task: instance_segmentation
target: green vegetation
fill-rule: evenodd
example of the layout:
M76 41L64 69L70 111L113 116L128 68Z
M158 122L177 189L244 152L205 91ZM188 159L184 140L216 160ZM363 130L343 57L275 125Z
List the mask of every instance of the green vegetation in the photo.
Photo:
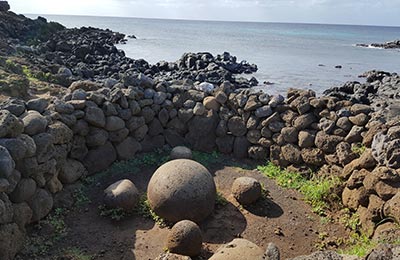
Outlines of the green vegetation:
M87 195L87 193L85 189L83 188L81 188L77 190L73 193L73 196L75 201L75 205L79 207L81 207L91 202L90 198Z
M194 151L192 152L193 156L193 159L206 167L207 167L220 161L220 155L219 153L215 151L211 153L200 152L198 151Z
M143 194L140 199L139 204L136 209L137 213L142 216L146 218L151 219L161 227L165 227L168 226L168 223L162 218L155 213L151 208L146 194Z
M56 208L53 213L48 216L45 220L44 222L49 225L51 226L54 231L54 236L55 240L59 240L61 237L67 233L67 229L66 225L64 221L64 217L66 213L66 210L62 208Z
M65 250L64 255L64 257L67 257L67 259L76 260L90 260L94 259L94 257L90 255L85 254L81 249L77 248L73 247L75 248L72 248Z
M351 149L352 151L353 152L358 155L360 156L364 153L367 148L366 146L360 143L356 143L358 144L353 144Z
M119 221L121 220L130 214L126 212L122 209L121 208L111 209L108 208L104 205L102 205L98 207L100 211L100 215L105 217L109 217L113 220Z
M332 192L334 188L341 184L339 178L332 176L319 176L311 173L311 178L307 178L299 173L291 172L282 169L270 163L265 166L259 166L258 169L260 171L266 176L275 180L276 180L277 184L283 187L295 189L302 193L306 202L308 202L312 207L314 212L322 216L326 215L325 211L329 208L329 203L338 199L336 194Z
M12 60L11 59L7 59L5 62L4 69L8 72L18 74L22 74L23 72L23 68L18 64Z
M228 203L227 199L223 196L221 192L217 191L216 196L217 194L216 198L216 202L215 203L217 207L222 207L228 204Z

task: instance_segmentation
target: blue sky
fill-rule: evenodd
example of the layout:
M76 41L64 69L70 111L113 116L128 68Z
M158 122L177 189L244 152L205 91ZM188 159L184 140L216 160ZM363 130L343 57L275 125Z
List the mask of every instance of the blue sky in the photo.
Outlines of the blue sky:
M44 0L9 0L12 10L18 13L87 15L137 17L205 20L244 21L291 22L349 24L388 25L400 26L400 0L272 0L70 0L66 1Z

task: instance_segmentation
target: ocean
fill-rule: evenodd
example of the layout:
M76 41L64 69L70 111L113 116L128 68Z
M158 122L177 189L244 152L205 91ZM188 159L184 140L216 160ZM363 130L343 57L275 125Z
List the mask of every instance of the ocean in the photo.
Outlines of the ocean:
M259 69L257 73L253 74L260 82L259 87L270 93L285 93L289 87L312 89L320 94L327 88L340 85L349 80L364 81L357 76L366 71L375 69L393 72L400 72L400 51L355 47L356 43L367 43L384 42L400 39L400 27L360 26L346 25L306 24L276 23L230 22L175 20L132 18L77 16L44 15L48 20L60 22L68 27L90 26L109 29L129 35L135 35L138 39L129 39L127 43L117 47L123 49L128 57L135 59L143 58L152 64L162 60L169 61L176 61L186 52L210 52L215 55L227 51L236 56L240 60L246 60L251 63L257 64ZM274 85L266 85L262 82L272 82ZM342 65L342 70L334 67L338 65ZM27 15L33 19L38 15Z

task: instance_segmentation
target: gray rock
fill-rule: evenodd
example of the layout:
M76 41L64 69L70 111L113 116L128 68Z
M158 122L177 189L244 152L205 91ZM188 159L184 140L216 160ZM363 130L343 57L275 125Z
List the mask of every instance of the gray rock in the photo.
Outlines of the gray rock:
M7 149L2 146L0 146L0 178L9 178L11 175L14 169L15 165L15 163Z
M194 257L200 254L202 246L202 236L201 231L197 224L191 221L187 220L183 220L175 224L171 229L168 235L167 240L167 247L170 253L175 253L181 255Z
M72 141L73 137L73 132L68 126L61 122L56 122L48 126L48 133L52 135L54 144L64 144L69 143Z
M24 231L25 230L25 226L31 222L32 215L33 213L31 209L27 203L23 202L24 203L13 204L13 208L14 212L13 222L14 222L18 225L19 229Z
M111 185L105 189L104 194L104 202L106 206L110 208L121 209L130 212L136 207L139 202L139 192L135 185L129 180L125 179L126 180L121 180Z
M25 142L23 141L19 138L3 138L5 139L0 139L0 146L2 146L6 148L8 150L14 161L18 161L22 159L26 156L27 152L27 148Z
M0 138L7 137L15 137L19 136L22 132L24 128L24 123L18 118L10 112L7 110L1 110L0 113Z
M227 125L229 131L235 136L243 136L246 134L247 130L245 123L242 118L238 116L233 116L235 117L230 118Z
M105 116L103 112L100 108L92 106L93 107L87 107L85 110L85 117L84 119L90 124L94 126L99 127L101 128L105 126L106 122Z
M264 250L258 246L247 240L238 238L225 245L221 246L213 256L208 260L262 260L264 255Z
M34 135L45 132L48 124L48 122L45 117L40 114L40 113L36 111L31 110L26 112L26 113L22 115L22 120L24 124L24 132L29 135Z
M269 243L265 252L265 254L263 260L280 260L280 252L278 247L273 243Z
M195 222L200 222L210 215L213 211L216 197L216 189L214 181L211 175L205 167L198 163L187 159L179 159L170 161L158 168L151 178L148 187L148 197L151 208L156 214L165 219L172 222L176 222L182 220L191 220Z
M231 190L232 194L234 197L240 204L245 205L251 204L258 200L260 198L262 194L262 190L260 182L253 178L247 177L238 177L233 183Z
M127 137L124 141L117 145L116 144L116 149L119 161L120 160L127 160L135 158L136 153L142 150L142 148L141 144L132 137Z
M21 115L25 112L25 103L23 100L16 98L8 98L7 100L3 101L0 105L0 110L7 110L17 117Z
M0 193L0 225L3 224L9 223L12 221L14 212L13 209L12 204L8 197L5 193Z
M51 194L46 190L42 189L38 189L33 197L28 203L33 212L31 222L33 223L38 221L47 216L50 212L53 206L53 198Z
M26 104L27 109L30 110L34 110L40 113L43 113L45 109L46 109L48 105L48 101L46 99L42 98L36 98L38 99L33 99L29 100Z
M74 183L80 179L83 176L87 175L87 173L86 169L81 162L71 159L67 159L66 163L64 165L61 169L58 176L59 180L64 184L70 184Z
M23 233L19 229L17 224L13 223L12 224L0 225L0 259L5 260L13 260L17 252L21 249L23 245L24 237Z
M35 193L37 188L37 184L36 183L33 179L29 178L22 178L14 190L10 195L10 198L13 203L19 203L23 202L28 201L32 198Z
M261 107L257 109L256 108L255 115L256 117L261 118L267 117L273 114L273 112L271 108L271 107L272 106L266 105Z
M193 156L192 153L191 149L188 148L184 146L176 146L178 147L174 147L170 153L169 158L170 160L181 159L192 159Z
M93 174L97 172L99 172L106 169L117 159L117 155L115 150L113 146L110 142L107 142L106 144L95 149L90 150L83 161L83 163L88 171L89 174Z
M125 121L120 118L121 117L114 116L110 116L106 118L106 122L105 129L108 131L116 131L124 128L125 126Z

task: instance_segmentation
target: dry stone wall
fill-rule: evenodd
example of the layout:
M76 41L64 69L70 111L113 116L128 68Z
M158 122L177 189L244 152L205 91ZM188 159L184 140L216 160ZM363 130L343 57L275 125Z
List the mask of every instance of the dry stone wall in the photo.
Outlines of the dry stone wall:
M374 224L386 217L394 217L399 222L400 174L400 124L395 122L385 122L375 117L370 106L358 104L332 97L316 97L313 91L290 89L286 97L247 90L236 91L228 81L215 88L212 84L204 83L193 86L156 84L144 75L138 75L142 80L134 86L108 80L103 85L86 81L75 82L70 86L68 94L62 98L38 98L26 102L16 99L9 99L1 104L0 119L0 259L11 259L20 248L26 225L36 222L45 217L55 205L59 206L66 202L64 191L83 177L104 170L117 160L130 160L138 153L151 151L155 149L185 145L197 150L209 152L215 150L241 158L247 157L259 160L269 160L283 167L303 167L320 168L343 179L346 183L343 195L344 205L360 213L365 230L374 230ZM360 157L352 147L357 143L361 143L368 148Z

